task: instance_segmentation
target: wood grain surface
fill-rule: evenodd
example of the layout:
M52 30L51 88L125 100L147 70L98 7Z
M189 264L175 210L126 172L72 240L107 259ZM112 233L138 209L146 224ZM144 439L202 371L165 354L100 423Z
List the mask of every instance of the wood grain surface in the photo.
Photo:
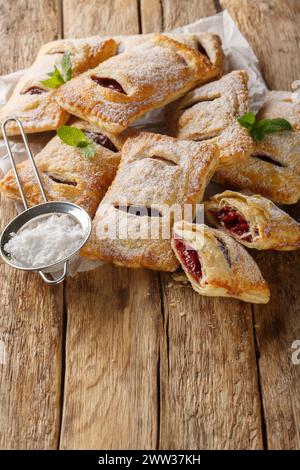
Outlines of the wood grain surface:
M101 268L94 272L78 276L73 280L68 280L66 289L67 297L68 322L66 348L65 402L64 407L61 440L61 448L156 448L158 425L157 418L159 342L161 327L161 312L158 273L143 270L139 271L110 267ZM79 2L81 14L86 18L84 34L106 34L110 32L107 22L108 15L114 33L139 33L137 2L119 1L108 3L108 14L99 15L96 24L91 13L106 2ZM77 8L72 8L73 2L67 2L64 6L64 18L69 18L63 28L65 35L69 37L68 23L72 23L72 34L82 35L81 25L77 22L78 32L74 31L78 14Z
M235 300L229 301L202 297L195 293L189 286L178 288L169 274L162 274L162 288L164 295L164 334L161 358L161 397L160 448L192 448L262 448L260 402L257 378L251 306ZM162 6L163 24L168 29L186 24L198 18L216 13L214 0L202 2L176 1L163 1Z
M300 449L300 367L291 363L293 340L300 339L299 284L299 253L293 252L284 254L261 252L254 255L271 286L272 300L267 306L253 306L238 301L200 297L189 287L175 283L170 275L141 270L130 270L105 266L69 279L64 287L48 288L35 276L13 271L1 262L0 337L6 348L6 364L0 364L0 448L122 449L233 449ZM227 8L257 54L268 87L290 89L292 81L300 78L300 59L297 49L299 41L300 3L296 0L42 0L19 0L12 2L0 1L0 36L5 46L0 61L2 74L27 66L32 62L40 45L59 36L76 37L93 35L142 33L172 29ZM13 217L14 209L11 203L1 201L1 226ZM299 206L291 209L293 215L299 216Z
M294 365L291 359L293 341L300 338L300 304L299 297L300 275L300 252L295 251L290 253L260 252L254 256L270 285L272 295L270 303L265 306L253 306L260 382L263 403L266 440L265 445L271 449L300 448L300 366ZM293 0L283 2L278 0L255 2L248 0L222 0L221 5L228 10L253 47L260 62L265 80L270 88L291 90L292 82L300 76L300 58L298 49L300 17L300 2ZM299 203L292 208L293 216L300 220L300 209Z
M36 274L13 270L1 261L0 266L0 341L4 342L6 363L0 366L0 448L18 449L51 449L57 447L60 424L61 386L61 357L63 312L63 287L59 286L49 289ZM0 56L1 73L7 73L30 65L41 45L49 40L58 39L60 28L60 13L56 1L14 0L14 2L0 2L0 17L1 24L0 35L1 43L5 45ZM4 201L1 196L1 230L16 214L14 204Z

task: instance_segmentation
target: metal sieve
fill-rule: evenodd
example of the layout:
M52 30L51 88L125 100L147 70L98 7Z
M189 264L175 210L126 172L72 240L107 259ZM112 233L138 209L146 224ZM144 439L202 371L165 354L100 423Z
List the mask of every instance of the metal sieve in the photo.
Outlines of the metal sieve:
M25 210L14 218L5 228L2 233L0 240L0 249L1 255L5 262L14 268L26 271L37 271L44 281L49 284L58 284L64 280L68 271L68 261L75 256L88 239L91 231L91 219L87 212L82 208L75 204L64 201L56 201L48 202L35 162L28 144L27 138L20 121L14 118L8 118L2 125L2 132L15 176ZM29 223L40 218L56 214L68 214L80 224L84 232L84 237L78 249L72 253L68 257L46 266L30 267L24 266L12 259L10 255L5 251L4 247L11 237L11 233L17 233ZM13 120L19 127L27 154L30 161L43 198L45 202L29 208L27 202L17 171L16 165L7 135L6 130L6 125ZM62 269L62 274L56 278L49 278L49 272L56 272Z

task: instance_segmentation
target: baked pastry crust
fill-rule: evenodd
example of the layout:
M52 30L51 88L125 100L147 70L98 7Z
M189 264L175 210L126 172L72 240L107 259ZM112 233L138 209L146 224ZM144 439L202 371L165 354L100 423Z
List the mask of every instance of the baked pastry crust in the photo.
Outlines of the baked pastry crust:
M120 133L141 116L149 111L163 106L179 97L198 84L209 81L219 74L219 70L211 64L207 57L185 45L165 36L155 35L148 41L128 51L111 58L97 67L63 85L57 92L56 97L59 105L71 113L98 126L98 127L114 133Z
M198 225L180 221L174 225L174 235L172 241L172 247L185 272L187 278L195 291L202 295L211 296L232 297L246 302L259 303L265 303L269 302L270 292L268 286L254 260L243 247L232 238L220 230L213 229L205 225Z
M274 119L280 117L288 120L291 124L294 130L300 130L300 102L296 98L296 94L292 92L284 91L270 91L262 107L258 113L257 118L260 119Z
M135 268L143 267L165 271L174 271L179 265L172 250L170 242L172 225L176 216L174 209L175 203L180 210L179 218L183 218L182 209L185 204L191 205L193 215L196 203L201 202L204 191L215 168L218 158L218 148L212 144L183 141L163 135L144 132L137 136L128 139L122 148L122 159L115 179L98 208L94 221L90 241L82 248L82 254L87 257L113 263L117 265ZM154 229L156 236L151 236L150 229ZM142 215L136 215L140 208Z
M89 158L85 157L77 148L64 144L58 136L54 137L41 152L36 155L35 159L46 194L49 200L66 200L77 204L85 209L92 217L115 176L120 159L120 150L122 143L117 137L105 134L115 146L115 152L95 142L96 152L95 157ZM35 205L43 201L36 179L29 161L27 160L16 166L29 205ZM0 190L13 199L21 199L13 170L10 170L0 182ZM98 129L84 121L77 121L73 125L89 133L99 133Z
M111 39L104 40L97 37L82 39L72 39L60 40L48 43L42 46L34 63L25 73L18 83L11 97L5 106L0 110L0 124L10 117L21 119L25 133L31 133L47 131L56 129L68 120L69 114L58 105L54 98L57 89L50 89L44 86L41 81L47 79L47 73L54 71L54 66L60 63L64 52L69 52L71 57L73 77L97 65L101 62L117 52L117 43ZM17 135L20 133L19 128L15 123L9 123L6 128L9 135Z
M163 36L169 37L192 48L197 50L207 56L210 61L215 67L219 69L219 75L221 76L224 58L224 54L220 37L214 33L206 32L202 32L200 33L163 33ZM118 42L118 51L119 53L130 50L144 43L155 36L155 33L148 33L150 34L127 35L114 36L113 38Z
M244 245L250 248L255 248L259 250L264 250L269 249L281 251L286 251L295 250L300 248L300 224L269 200L259 195L245 193L235 192L227 190L222 193L212 196L209 201L205 201L205 212L209 222L227 233Z
M214 176L214 181L221 183L231 188L244 189L250 190L251 192L260 194L280 204L295 204L300 198L300 104L295 102L293 98L293 93L285 92L271 92L269 95L265 105L260 111L258 115L260 119L284 117L292 123L293 131L284 131L274 134L267 135L263 141L254 143L244 158L227 167L220 168Z
M252 146L252 140L247 131L238 124L237 118L248 111L248 75L246 71L238 70L227 74L217 81L212 82L196 88L176 102L170 105L168 111L171 134L179 138L198 141L209 140L217 143L220 147L220 165L229 164L235 161L243 158Z

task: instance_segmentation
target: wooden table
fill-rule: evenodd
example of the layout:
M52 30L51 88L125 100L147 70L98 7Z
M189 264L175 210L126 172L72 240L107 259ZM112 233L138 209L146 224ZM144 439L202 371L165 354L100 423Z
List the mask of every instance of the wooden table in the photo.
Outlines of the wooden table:
M189 288L176 285L169 274L137 270L119 269L109 266L69 279L61 286L49 288L35 275L16 271L1 263L0 338L6 349L6 364L0 365L0 448L53 449L93 448L118 449L167 449L210 448L285 449L300 448L300 365L292 365L292 341L300 339L299 284L299 252L282 253L261 252L255 256L272 289L272 301L264 307L235 301L200 297ZM290 90L292 81L300 78L299 32L300 28L300 1L291 0L16 0L12 2L0 0L1 75L30 65L42 43L62 37L80 37L97 34L142 33L167 30L185 24L227 8L257 54L269 88ZM14 206L1 200L1 225L7 223L14 214ZM294 207L290 211L295 215L298 209Z

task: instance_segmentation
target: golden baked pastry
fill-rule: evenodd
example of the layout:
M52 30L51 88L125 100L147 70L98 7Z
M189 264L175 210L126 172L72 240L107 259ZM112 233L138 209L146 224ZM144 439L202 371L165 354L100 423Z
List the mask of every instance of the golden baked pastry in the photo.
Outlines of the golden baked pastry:
M206 56L185 45L163 35L155 35L148 41L117 56L111 58L93 69L63 85L57 92L56 97L58 104L71 113L96 125L101 128L114 133L120 133L137 119L148 111L161 107L179 97L199 83L207 82L219 74L219 69L212 65Z
M117 48L117 43L111 39L104 40L97 37L82 39L68 39L60 40L48 43L42 46L34 63L25 73L19 81L11 97L5 106L0 110L0 124L8 118L12 117L20 119L26 133L31 133L47 131L56 129L68 120L69 114L59 106L53 97L56 90L45 87L41 82L47 78L47 73L53 72L54 66L60 63L65 52L70 54L72 65L72 75L75 77L81 73L95 66L115 53ZM17 135L20 133L19 128L15 123L10 123L6 128L9 135Z
M179 138L198 141L209 140L217 143L220 147L220 162L222 166L242 158L252 145L252 140L246 129L242 128L237 121L237 117L242 115L248 111L248 73L242 70L238 70L227 74L217 81L195 88L179 100L169 106L168 112L169 118L169 125L171 134Z
M269 302L270 292L268 286L254 260L241 245L228 235L219 230L213 229L205 225L198 225L181 221L175 224L172 245L173 249L185 272L187 278L195 291L202 295L209 296L232 297L246 302L259 303L265 303Z
M219 75L221 75L224 57L221 40L219 36L210 32L203 32L199 33L163 33L163 35L171 38L192 48L197 50L208 57L210 61L215 67L219 69ZM118 44L118 52L122 52L127 51L142 44L152 38L156 33L148 33L150 34L126 35L114 36L113 39L115 39Z
M259 195L228 191L212 196L209 201L205 201L205 212L208 219L213 225L226 232L247 247L262 250L269 249L281 251L295 250L300 248L300 224L287 214L280 209L271 201Z
M283 118L290 122L294 130L300 130L300 102L296 98L296 94L286 91L270 91L268 94L263 106L262 107L257 116L258 119L275 119L279 117Z
M260 142L253 141L253 144L244 158L225 168L220 168L214 176L214 180L225 185L230 188L247 189L254 193L260 194L278 203L285 204L295 204L300 198L300 104L294 101L293 97L293 93L285 92L270 92L265 105L260 111L258 115L259 119L266 119L283 117L291 123L294 131L284 131L274 134L269 134Z
M92 217L114 177L120 160L120 150L122 143L119 138L112 135L99 133L98 129L88 123L78 121L73 124L87 133L88 137L95 142L96 153L94 157L88 158L83 155L78 148L64 144L58 136L53 137L43 150L34 157L48 200L66 200L77 204L85 209ZM27 160L16 166L29 205L35 205L43 201L36 179L29 161ZM15 199L21 199L14 173L11 169L0 182L0 190Z
M179 266L171 247L171 229L179 207L180 213L179 218L183 218L182 211L185 204L189 204L193 215L196 203L201 201L205 189L215 168L218 158L218 149L214 144L201 143L179 140L163 135L144 132L127 140L123 147L121 162L115 179L98 208L94 221L90 241L82 248L82 254L87 257L113 263L117 265L135 268L143 267L165 271L173 271Z

